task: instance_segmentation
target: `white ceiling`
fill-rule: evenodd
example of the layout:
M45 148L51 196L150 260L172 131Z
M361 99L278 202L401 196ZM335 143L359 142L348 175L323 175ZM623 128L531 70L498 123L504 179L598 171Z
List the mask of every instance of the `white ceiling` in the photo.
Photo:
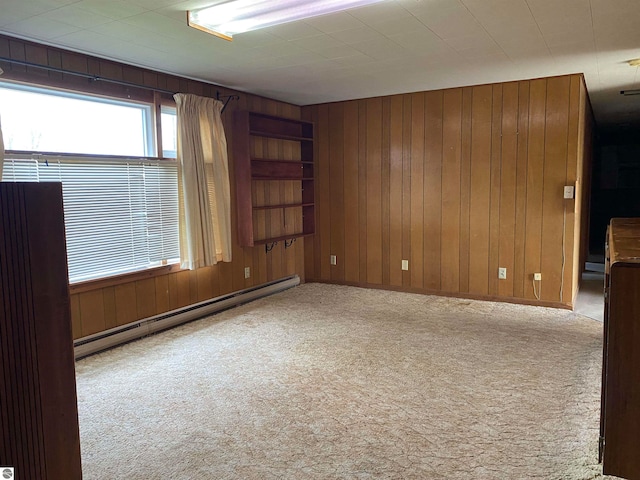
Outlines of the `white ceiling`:
M375 5L237 35L231 43L186 26L186 10L216 2L209 0L0 0L0 29L2 33L243 90L300 105L391 94L583 72L598 123L602 126L640 123L640 96L621 96L619 90L640 88L639 68L629 66L626 61L640 57L640 0L387 0Z

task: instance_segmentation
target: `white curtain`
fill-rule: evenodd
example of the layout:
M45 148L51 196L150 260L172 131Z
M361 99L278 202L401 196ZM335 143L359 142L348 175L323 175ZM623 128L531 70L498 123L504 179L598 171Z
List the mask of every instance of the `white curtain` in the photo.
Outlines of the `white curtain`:
M177 155L179 164L180 210L180 235L182 268L194 269L215 264L219 261L231 262L231 210L227 151L227 145L221 118L222 102L211 98L179 93L173 96L176 102L178 131Z

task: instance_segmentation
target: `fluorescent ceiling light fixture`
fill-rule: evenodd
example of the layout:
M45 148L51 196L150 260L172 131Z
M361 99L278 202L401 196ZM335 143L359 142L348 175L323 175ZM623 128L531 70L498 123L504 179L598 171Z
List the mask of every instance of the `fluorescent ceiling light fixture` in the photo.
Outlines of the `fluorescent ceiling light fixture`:
M217 3L208 7L187 11L187 24L192 27L231 41L233 35L272 26L368 5L381 2L385 0L231 0Z

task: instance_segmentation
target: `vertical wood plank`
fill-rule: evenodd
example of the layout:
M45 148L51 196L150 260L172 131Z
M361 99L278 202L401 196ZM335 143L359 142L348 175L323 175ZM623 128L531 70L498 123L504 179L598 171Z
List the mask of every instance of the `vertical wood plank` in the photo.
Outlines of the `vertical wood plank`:
M359 159L358 152L359 147L358 126L358 105L357 101L345 102L344 109L344 211L345 235L345 247L344 260L345 270L344 279L348 282L360 282L359 249L360 245L359 238L359 167L358 163Z
M156 314L155 287L155 281L153 278L135 281L136 289L137 313L138 318L142 319L150 317Z
M319 232L315 233L319 240L318 258L319 264L316 268L320 275L319 279L327 281L331 279L331 267L330 263L331 247L331 174L329 142L328 131L329 133L329 110L328 105L322 105L318 107L318 128L321 135L318 147L318 180L319 214Z
M139 319L137 309L137 302L135 282L130 282L115 286L115 292L116 314L117 325L124 325L128 323L133 322Z
M79 297L78 293L70 296L70 300L71 314L72 325L73 339L75 340L82 337L82 323Z
M507 268L507 278L498 282L498 296L513 297L515 276L514 261L516 198L516 192L518 125L518 83L505 83L503 89L503 100L501 158L500 201L499 234L499 266Z
M443 138L443 106L444 96L443 91L434 91L425 93L425 128L426 134L425 177L425 207L424 211L425 249L424 258L425 288L432 290L441 290L442 216L442 191L443 187L442 178Z
M197 270L191 270L187 273L189 273L189 289L190 299L189 303L192 304L198 302L197 279Z
M403 257L402 226L403 188L403 97L399 95L391 98L390 114L391 118L390 125L390 151L389 190L390 246L389 259L390 263L389 270L389 284L395 286L402 286L402 278L401 261Z
M567 203L563 198L563 188L566 182L567 158L567 147L569 112L570 76L548 78L547 85L547 106L546 110L543 185L543 189L541 259L544 289L544 299L551 301L561 301L564 287L562 282L563 258L563 247L566 253L567 245L563 245L564 227Z
M168 290L169 306L169 310L176 310L179 306L178 297L177 276L175 272L171 274L167 275Z
M220 278L222 275L221 270L219 267L220 263L211 267L209 274L212 287L211 297L214 298L229 292L225 291L223 286L221 284Z
M206 299L222 294L230 293L234 291L233 286L233 264L226 262L217 262L219 263L209 268L217 270L218 278L218 282L211 281L211 288L209 295ZM208 273L209 278L214 278L214 272L210 271ZM284 242L280 243L281 250L284 250ZM280 272L282 272L282 261L280 264ZM216 285L219 286L219 291L216 291ZM281 278L283 273L280 273L280 277L276 278Z
M367 197L367 228L366 232L367 242L367 284L382 284L382 203L381 196L382 190L381 167L382 103L380 98L367 99L367 147L366 154L367 164L366 175L367 187L366 191Z
M425 250L424 237L424 194L425 120L425 93L416 93L411 95L412 108L411 125L411 202L410 208L411 228L411 245L410 268L409 268L411 287L421 289L424 285L424 254Z
M460 219L461 197L461 145L462 107L462 89L454 89L444 91L443 106L443 144L442 183L445 187L442 192L441 289L448 292L458 292L460 288Z
M184 270L176 273L177 290L178 306L183 307L188 305L191 303L190 286L190 271Z
M530 81L523 81L518 83L518 109L517 142L516 189L515 212L514 261L514 288L513 295L518 298L524 298L525 284L528 284L525 268L526 210L527 204L528 141L529 133L529 91Z
M573 302L579 286L582 267L580 260L580 232L583 227L581 223L582 205L582 197L584 185L584 180L582 172L584 167L584 153L578 145L585 142L581 135L585 130L585 124L580 124L584 119L583 102L581 98L582 79L577 75L572 75L570 81L569 118L568 131L567 154L566 185L576 185L575 196L574 200L566 202L567 213L565 230L566 234L566 245L572 245L573 255L566 255L566 261L563 281L565 285L573 285L572 289L565 288L562 302L567 304Z
M389 185L390 172L390 97L384 97L382 107L382 146L381 171L382 189L381 193L382 209L382 283L389 286L390 280L390 183Z
M460 292L469 293L469 260L470 238L470 196L471 174L471 132L472 126L471 119L472 97L473 89L467 86L463 91L462 107L461 158L460 201L460 279L459 284Z
M201 302L209 299L213 297L212 272L211 273L212 267L204 267L196 270L197 284L197 302Z
M525 249L525 279L524 298L535 299L532 281L533 273L541 272L541 250L543 173L544 164L545 132L547 83L546 79L539 79L530 81L529 122L529 137L527 157L527 183Z
M331 281L344 281L345 275L345 240L344 183L344 110L342 103L334 103L329 105L329 142L330 216L331 221L330 232L330 254L337 256L337 264L331 267Z
M488 274L489 292L490 295L497 295L499 282L498 275L499 262L500 230L500 220L501 160L502 112L503 88L502 84L493 85L492 114L491 137L491 169L490 192L490 206L489 219L490 223L489 232L489 270Z
M360 264L360 282L367 283L367 238L368 234L367 225L368 216L367 209L367 194L368 190L367 179L367 137L369 133L367 130L367 100L360 100L358 103L358 137L359 143L358 166L359 216L359 250L360 256L359 260Z
M170 310L169 287L169 281L170 275L163 275L161 276L155 277L156 305L156 314L164 313Z
M113 328L117 326L116 304L115 297L115 287L102 288L103 296L104 308L105 328L109 329Z
M469 272L469 292L473 294L485 295L489 293L488 277L489 271L489 228L491 165L492 85L473 87L472 110L471 165L470 227Z
M412 130L411 126L412 116L412 103L411 95L403 95L402 145L403 158L402 175L402 258L410 262L411 250L411 140ZM402 271L402 285L409 288L411 284L411 273L408 271Z
M80 309L80 316L82 320L82 336L86 336L106 330L106 326L104 314L104 299L102 290L95 290L78 294Z

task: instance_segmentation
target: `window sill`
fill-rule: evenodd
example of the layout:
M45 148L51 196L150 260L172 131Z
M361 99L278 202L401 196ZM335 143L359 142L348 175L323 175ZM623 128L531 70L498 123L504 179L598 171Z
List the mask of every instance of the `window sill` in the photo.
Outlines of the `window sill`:
M139 280L151 278L164 275L182 270L179 264L174 264L156 267L139 271L91 280L74 283L69 285L70 294L75 294L114 286Z

